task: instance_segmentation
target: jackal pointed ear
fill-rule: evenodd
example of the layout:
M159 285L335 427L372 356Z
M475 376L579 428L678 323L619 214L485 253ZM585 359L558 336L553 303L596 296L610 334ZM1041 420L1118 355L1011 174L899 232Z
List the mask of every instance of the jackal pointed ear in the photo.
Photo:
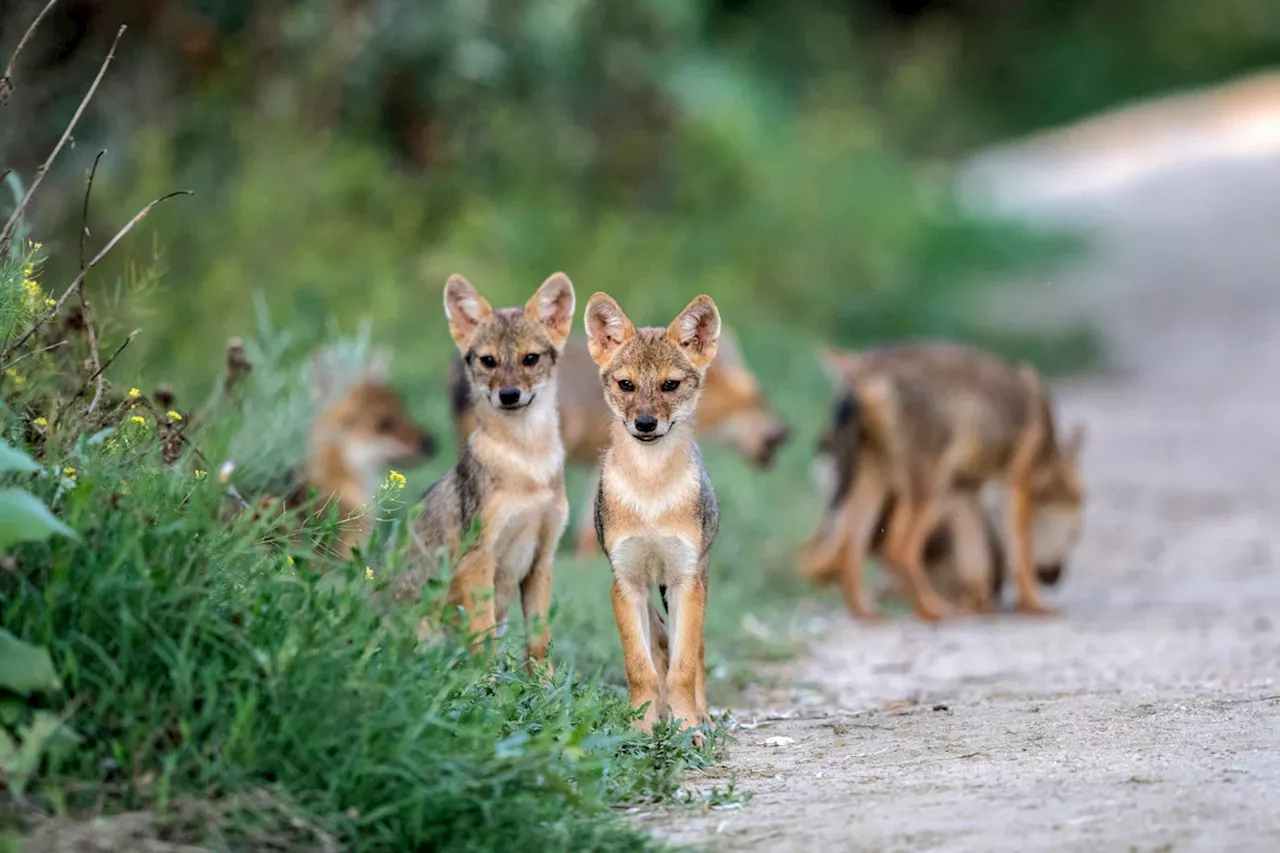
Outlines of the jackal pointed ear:
M552 341L553 346L558 350L562 348L571 330L575 308L575 293L572 283L564 273L558 272L547 278L526 304L524 309L526 316L542 324L546 329Z
M833 387L838 390L846 388L849 384L859 357L856 353L829 346L824 346L819 349L818 360Z
M460 351L466 352L470 340L480 322L493 313L492 307L464 277L455 273L448 280L444 289L444 306L451 334Z
M584 316L584 320L590 354L599 366L603 367L608 364L621 346L635 336L635 327L614 299L604 293L598 291L589 299Z
M707 367L715 358L721 326L720 315L714 302L708 295L700 295L690 302L671 324L668 328L668 338L683 348L695 367L699 369Z
M1063 443L1062 450L1065 455L1073 459L1078 459L1082 449L1084 441L1087 435L1085 424L1077 424L1070 432Z

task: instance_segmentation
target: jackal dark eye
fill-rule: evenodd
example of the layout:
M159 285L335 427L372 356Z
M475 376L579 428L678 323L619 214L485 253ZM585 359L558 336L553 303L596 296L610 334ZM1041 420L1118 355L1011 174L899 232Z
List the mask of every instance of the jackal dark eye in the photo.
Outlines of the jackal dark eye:
M491 369L497 366L497 361L495 357L491 355L483 355L479 360L484 367Z
M394 427L393 419L389 417L383 417L378 421L376 429L380 433L390 433Z
M667 393L675 391L680 385L680 380L666 380L660 386L662 391Z
M635 386L633 382L627 379L618 380L618 386L620 390L626 393L630 393L635 391Z
M524 355L522 362L524 366L532 366L538 363L541 354L532 352Z

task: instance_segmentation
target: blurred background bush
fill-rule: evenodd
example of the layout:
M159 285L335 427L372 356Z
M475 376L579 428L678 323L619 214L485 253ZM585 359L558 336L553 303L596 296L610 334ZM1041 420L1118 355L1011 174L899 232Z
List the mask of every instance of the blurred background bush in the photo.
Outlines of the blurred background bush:
M1280 7L1266 0L1146 0L1120 5L1098 0L866 0L800 3L735 0L625 4L594 0L122 0L59 3L25 54L0 133L0 161L28 178L56 140L121 22L130 26L108 78L56 170L77 179L47 182L35 214L41 235L74 235L83 172L98 147L107 147L90 229L105 232L163 189L191 187L196 198L169 206L97 276L98 286L143 270L158 274L161 294L123 291L121 322L146 329L130 357L180 388L208 381L223 337L252 329L254 291L303 336L322 333L325 316L373 318L376 337L399 346L419 382L432 383L448 345L439 317L439 284L458 268L502 302L516 299L553 269L565 268L585 292L608 288L641 318L660 320L695 290L715 294L732 325L785 328L844 343L922 333L983 337L979 322L960 308L970 285L1060 255L1065 242L963 214L948 195L946 163L977 143L1076 117L1124 98L1221 77L1280 57ZM0 52L7 55L44 0L8 0L0 17ZM1079 359L1085 346L1078 334L1059 348L1038 340L1040 360ZM55 279L74 259L53 246L49 270ZM748 356L768 338L748 335Z

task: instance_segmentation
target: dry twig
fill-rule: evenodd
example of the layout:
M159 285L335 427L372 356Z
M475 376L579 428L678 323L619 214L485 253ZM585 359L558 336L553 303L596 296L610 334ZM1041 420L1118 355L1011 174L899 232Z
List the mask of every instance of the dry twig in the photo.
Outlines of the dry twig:
M27 358L47 352L68 344L70 342L64 339L53 344L33 351L25 354L17 358L13 361L15 365Z
M89 205L93 182L100 159L106 153L105 148L97 154L88 173L82 213L82 223L79 244L79 264L81 281L78 290L84 316L85 327L90 347L92 364L97 378L94 396L88 408L88 413L92 414L100 401L105 384L102 374L102 366L91 303L85 294L85 279L86 269L85 256L86 240L89 235L88 224Z
M58 154L71 136L73 130L98 87L114 57L116 47L127 28L123 24L119 29L109 51L100 68L91 86L81 102L60 139L43 165L37 170L31 185L22 199L16 207L0 234L0 256L7 252L13 234L24 210L38 188Z
M16 47L7 65L4 73L0 78L0 106L6 103L13 89L12 77L17 58L44 18L51 10L58 0L50 0L47 4L31 23Z
M180 190L168 194L152 201L136 214L107 244L90 262L58 299L54 306L47 308L34 322L22 337L8 347L0 358L0 364L7 363L13 353L35 334L47 319L58 312L69 297L79 286L88 270L97 265L105 255L157 205L164 201L179 195L194 195L191 190Z
M113 354L91 375L83 382L71 402L73 403L81 397L87 389L89 384L100 378L102 374L141 331L140 329L134 329L125 339Z

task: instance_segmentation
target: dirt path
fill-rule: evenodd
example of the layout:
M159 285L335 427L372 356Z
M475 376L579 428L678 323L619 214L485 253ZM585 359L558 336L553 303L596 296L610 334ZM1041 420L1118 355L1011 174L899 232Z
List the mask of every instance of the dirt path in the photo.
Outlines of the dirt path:
M1090 312L1112 336L1124 368L1120 376L1060 388L1060 410L1089 424L1086 464L1090 493L1084 541L1056 599L1063 615L1048 621L1011 616L928 627L905 618L868 628L831 613L827 635L796 668L796 683L778 710L741 709L727 764L690 783L723 787L732 776L755 796L744 807L657 818L657 831L671 840L720 850L923 851L1106 851L1280 851L1280 377L1280 157L1268 156L1174 168L1136 184L1031 207L1033 213L1071 216L1098 226L1105 239L1093 262L1056 283L1038 304Z

